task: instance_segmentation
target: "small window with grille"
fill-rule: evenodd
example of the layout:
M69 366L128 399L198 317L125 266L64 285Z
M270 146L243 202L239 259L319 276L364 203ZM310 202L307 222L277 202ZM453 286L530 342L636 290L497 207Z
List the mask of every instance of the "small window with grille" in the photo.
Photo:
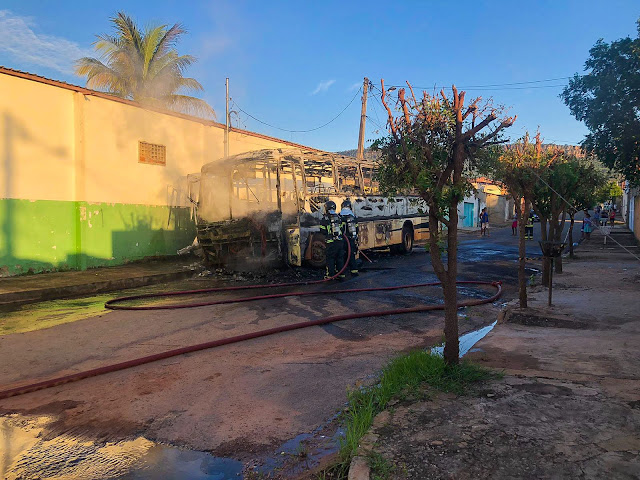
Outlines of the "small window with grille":
M139 163L151 164L156 165L166 165L166 146L139 141Z

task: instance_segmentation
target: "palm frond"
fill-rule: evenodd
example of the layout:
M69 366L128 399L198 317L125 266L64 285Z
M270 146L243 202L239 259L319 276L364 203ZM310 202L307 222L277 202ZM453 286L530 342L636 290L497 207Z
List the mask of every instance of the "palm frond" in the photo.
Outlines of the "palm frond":
M177 89L185 89L191 91L204 91L203 87L198 81L193 78L185 77L181 77L177 79Z
M186 31L181 24L176 23L164 33L163 37L158 41L156 49L154 53L153 58L164 55L171 50L171 48L175 46L180 36L187 32Z
M180 55L174 48L178 40L186 31L181 24L149 26L142 31L136 25L132 18L122 12L118 12L111 20L116 34L98 34L94 46L101 59L86 57L76 61L76 74L87 77L87 86L141 102L146 105L161 106L210 118L215 116L213 109L201 99L184 95L182 91L203 91L202 85L194 79L184 77L185 70L197 61L192 55Z
M93 89L105 91L120 96L125 96L128 89L126 83L126 79L122 78L117 72L97 59L89 57L85 57L78 60L75 65L76 74L87 77L87 86Z
M216 115L214 109L207 103L203 100L198 98L184 95L171 95L166 97L165 101L170 109L180 113L183 113L209 119L216 119Z
M146 76L150 66L152 65L157 48L159 43L165 35L165 25L146 29L145 34L144 34L142 47L143 67L143 75Z

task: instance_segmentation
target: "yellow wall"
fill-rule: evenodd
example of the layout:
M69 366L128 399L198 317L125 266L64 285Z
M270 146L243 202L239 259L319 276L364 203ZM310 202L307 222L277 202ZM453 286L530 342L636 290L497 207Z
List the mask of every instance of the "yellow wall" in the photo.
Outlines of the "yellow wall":
M199 172L203 164L222 158L224 150L224 129L209 123L144 109L136 106L0 73L0 198L14 198L34 200L59 200L153 205L185 205L184 200L177 203L171 192L184 186L186 175ZM263 148L286 147L287 143L231 131L230 155ZM138 141L165 145L167 154L166 166L138 163Z
M22 79L0 74L0 198L14 198L52 200L69 200L74 188L74 117L73 92Z

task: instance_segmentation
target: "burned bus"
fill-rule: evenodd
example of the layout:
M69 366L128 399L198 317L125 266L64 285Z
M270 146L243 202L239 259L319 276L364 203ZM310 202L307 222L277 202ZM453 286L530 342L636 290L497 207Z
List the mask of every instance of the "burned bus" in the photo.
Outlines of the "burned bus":
M281 260L296 266L306 263L319 268L325 263L325 239L319 228L326 201L333 200L340 207L343 200L350 199L358 221L360 250L388 248L398 252L411 252L415 241L428 239L428 218L425 202L417 194L387 197L380 194L374 163L334 154L296 149L266 149L236 155L207 164L201 169L197 211L197 237L209 263L234 266L240 261L268 263Z

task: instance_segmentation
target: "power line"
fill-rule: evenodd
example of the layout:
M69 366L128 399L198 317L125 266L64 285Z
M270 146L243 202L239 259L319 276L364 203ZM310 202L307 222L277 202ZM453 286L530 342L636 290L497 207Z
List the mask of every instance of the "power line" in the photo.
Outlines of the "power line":
M554 85L539 85L521 86L507 87L509 86L501 87L493 87L471 86L460 86L456 88L463 90L498 91L516 90L537 89L555 88L564 87L567 85L563 84L556 84ZM412 85L414 89L422 90L437 89L449 88L450 86L417 87ZM403 88L406 86L400 85L390 85L390 87Z
M458 86L459 89L482 90L516 90L532 88L540 89L543 88L552 88L565 87L565 84L543 85L535 85L535 84L552 82L557 81L570 79L574 76L567 76L552 78L517 82L497 83L489 84L467 85ZM429 87L420 87L411 85L414 89L424 90L448 88L452 85L433 85ZM407 85L388 85L388 87L401 88L405 88ZM380 89L374 85L372 86L380 91Z
M246 115L256 121L267 126L283 131L293 133L306 133L318 130L332 123L344 113L349 107L363 88L358 89L358 90L350 101L337 115L327 122L317 127L309 129L303 130L295 130L287 129L270 124L261 120L250 114L244 110L234 101L235 106Z
M459 88L476 88L493 87L497 87L517 85L522 85L540 83L544 83L553 81L564 80L569 79L574 77L570 76L568 77L558 77L549 79L537 80L526 81L520 82L500 83L496 84L472 85Z
M385 128L383 127L371 117L368 115L365 117L368 119L376 126L381 130L385 130Z

